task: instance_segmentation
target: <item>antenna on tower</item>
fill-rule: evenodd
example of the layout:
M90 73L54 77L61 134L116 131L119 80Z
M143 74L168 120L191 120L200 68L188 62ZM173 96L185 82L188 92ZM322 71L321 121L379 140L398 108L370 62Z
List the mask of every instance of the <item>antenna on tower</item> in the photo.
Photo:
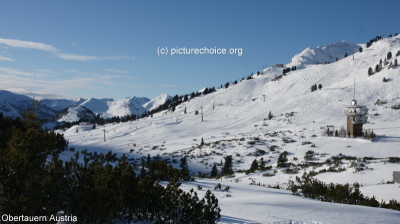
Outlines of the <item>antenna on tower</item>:
M353 98L355 101L355 77L354 80L354 93Z

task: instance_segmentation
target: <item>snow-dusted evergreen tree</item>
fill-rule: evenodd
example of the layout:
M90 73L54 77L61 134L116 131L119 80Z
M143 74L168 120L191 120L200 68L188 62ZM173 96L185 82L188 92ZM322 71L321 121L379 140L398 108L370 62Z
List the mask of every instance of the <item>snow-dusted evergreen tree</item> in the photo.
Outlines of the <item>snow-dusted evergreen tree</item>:
M371 67L369 67L368 72L368 76L371 76L373 73L373 71Z
M271 120L273 117L271 110L268 115L268 119Z
M380 65L378 63L375 67L375 72L379 72L380 70Z
M388 60L392 58L392 54L390 50L387 54L387 60Z

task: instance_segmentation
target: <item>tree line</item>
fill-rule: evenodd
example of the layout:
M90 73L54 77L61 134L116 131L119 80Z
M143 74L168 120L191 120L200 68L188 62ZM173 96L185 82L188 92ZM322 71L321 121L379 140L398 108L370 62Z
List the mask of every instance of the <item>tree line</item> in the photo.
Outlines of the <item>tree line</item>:
M131 159L124 155L119 157L111 152L105 154L101 153L90 153L86 150L75 153L73 148L68 148L68 143L61 134L42 129L42 123L35 111L34 105L18 118L14 119L0 115L0 214L35 216L51 216L62 210L67 215L73 215L77 217L79 223L112 223L118 221L128 222L138 220L160 223L216 223L220 217L220 209L218 205L218 200L210 191L206 192L204 198L200 199L193 189L189 192L181 190L179 181L190 180L188 170L174 168L165 161L159 160L144 162L137 164ZM61 153L68 154L74 152L72 157L67 161L60 159ZM162 180L171 182L165 187L160 184Z
M356 182L352 186L348 183L344 185L331 183L327 184L319 180L312 177L313 176L305 172L302 177L296 176L296 181L289 180L289 190L291 190L293 195L300 195L309 198L315 199L326 202L361 205L365 206L387 208L395 210L400 210L400 203L394 199L390 200L389 203L383 202L378 202L375 197L371 198L363 195L359 189L360 185Z

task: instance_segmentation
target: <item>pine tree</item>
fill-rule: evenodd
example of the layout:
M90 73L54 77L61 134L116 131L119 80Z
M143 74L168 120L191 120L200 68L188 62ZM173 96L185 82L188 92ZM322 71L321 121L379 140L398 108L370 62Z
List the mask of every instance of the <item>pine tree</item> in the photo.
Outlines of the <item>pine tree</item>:
M218 170L216 165L214 164L210 173L210 177L214 177L218 175Z
M184 109L184 114L186 114L187 113L186 106Z
M67 148L67 142L62 135L53 132L46 131L42 129L42 121L36 112L39 106L38 101L32 100L32 104L25 112L21 113L21 119L17 119L12 121L7 118L0 123L0 133L2 134L0 146L0 214L21 214L29 216L39 216L43 215L48 216L62 210L63 200L63 189L62 184L63 175L58 175L58 167L63 164L58 155Z
M273 117L272 112L271 114L271 110L268 115L268 119L271 120Z
M388 60L392 58L392 54L390 50L387 54L387 60Z
M200 146L204 146L205 142L204 144L203 136L201 140Z
M359 50L360 54L363 50L362 47L360 47Z
M203 223L217 223L220 219L221 216L220 215L221 210L218 206L218 199L212 194L210 190L208 190L204 198L206 199L205 202L206 202L204 206L204 216Z
M287 156L288 152L286 151L283 152L279 155L277 163L277 167L285 167L287 166L286 162L288 161Z
M371 76L373 73L373 71L371 67L369 67L368 72L368 76Z
M380 71L380 67L378 63L375 68L375 72L379 72Z
M225 175L229 174L233 172L232 165L232 156L230 155L225 157L225 161L224 165L221 170L221 174L224 175Z
M181 158L180 161L180 168L183 170L188 170L187 157L185 156Z
M227 82L224 87L227 88L229 87L229 82Z
M151 157L149 153L146 160L146 164L149 164L151 161Z
M250 170L252 172L256 171L258 169L259 165L257 160L255 159L254 159L251 165Z
M322 88L322 84L319 84L318 88L321 90Z
M262 157L259 162L259 168L261 169L265 168L267 162L265 161L263 157Z
M394 61L394 67L397 67L398 65L397 57Z

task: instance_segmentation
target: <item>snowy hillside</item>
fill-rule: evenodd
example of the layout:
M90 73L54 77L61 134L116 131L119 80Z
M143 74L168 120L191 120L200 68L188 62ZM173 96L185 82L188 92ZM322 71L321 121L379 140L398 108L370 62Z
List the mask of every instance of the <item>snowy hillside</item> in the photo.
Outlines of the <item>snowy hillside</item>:
M127 98L122 99L115 101L109 101L108 104L109 108L108 109L105 113L107 118L108 115L109 117L114 116L123 116L133 114L137 114L141 115L142 114L147 110L141 105L150 100L147 98L142 97L140 98L132 96Z
M77 106L87 100L80 98L75 100L63 99L44 99L40 101L41 103L42 104L47 106L57 111L60 111L71 106Z
M147 102L142 105L146 110L150 111L159 107L159 106L164 104L168 99L172 99L172 97L166 94L162 94L151 100Z
M145 110L141 105L151 100L147 99L149 98L132 96L130 97L118 100L114 100L110 98L99 99L93 98L87 100L80 104L80 106L84 106L92 111L96 114L100 114L104 117L123 116L133 114L142 114Z
M91 110L95 113L97 113L101 114L106 112L109 108L108 103L113 101L113 99L109 98L99 99L93 98L91 98L81 103L79 106L83 106Z
M348 41L342 41L322 47L318 47L314 49L310 47L306 49L302 52L294 56L291 60L286 66L289 67L295 66L299 69L303 68L308 65L317 64L321 64L332 63L336 61L336 59L340 59L344 58L346 54L349 56L353 54L353 52L358 51L361 45L355 44Z
M88 122L94 119L95 118L95 114L93 112L86 108L82 106L78 106L74 107L69 107L60 112L55 118L58 122L73 122L81 120L81 119L86 121Z
M400 103L400 67L389 68L389 64L400 57L394 55L400 50L400 36L379 40L369 48L350 56L329 64L324 64L326 52L330 52L329 58L345 54L343 43L347 44L348 49L358 49L360 45L353 45L347 42L340 42L321 48L304 50L290 65L308 65L301 69L292 71L281 77L283 68L275 67L265 69L262 74L206 95L197 97L176 107L175 112L162 112L138 121L106 125L93 130L87 126L74 126L64 132L70 146L79 150L88 149L94 151L124 153L136 158L138 163L146 155L164 157L178 167L180 157L187 157L192 172L210 173L211 167L216 164L219 171L225 156L231 155L233 159L233 168L236 172L234 176L220 180L200 180L190 183L184 183L183 188L188 190L198 185L211 189L218 183L231 186L231 197L227 197L225 192L212 191L219 197L222 211L221 223L362 223L375 222L398 223L399 212L384 209L326 203L290 195L290 192L283 190L272 190L265 187L278 185L282 188L287 188L289 180L293 180L305 172L316 171L316 178L329 183L352 184L356 182L361 183L361 192L370 197L375 196L378 201L394 199L399 200L399 184L385 184L392 179L392 171L400 171L400 164L390 162L389 157L398 158L400 141L400 112L390 107ZM372 129L379 137L372 142L361 138L329 137L325 135L327 129L338 130L347 123L343 111L353 98L354 79L356 82L356 100L370 109L369 123L364 125L364 130ZM284 168L277 167L278 158L284 151L288 152L288 160L291 164L292 174ZM375 68L380 60L384 61L390 50L393 56L386 65L382 63L382 71L376 72L370 77L367 72L369 67ZM262 171L246 172L254 160L261 161L261 157L269 169ZM310 87L315 84L321 84L322 88L312 92ZM311 161L320 165L301 166ZM65 153L64 156L67 160L73 153ZM205 143L203 147L199 147L202 137ZM203 110L203 123L200 114L194 114ZM273 115L272 119L267 118L270 111ZM340 160L335 164L329 163L332 160ZM321 59L320 64L313 64ZM388 82L382 81L385 76ZM103 140L104 133L107 140Z
M19 112L23 112L32 105L32 101L33 99L27 96L22 95L3 90L0 90L0 113L3 113L4 116L16 117L20 116ZM55 115L56 111L49 107L45 105L39 105L38 112L39 115L43 118L48 118L48 119Z

